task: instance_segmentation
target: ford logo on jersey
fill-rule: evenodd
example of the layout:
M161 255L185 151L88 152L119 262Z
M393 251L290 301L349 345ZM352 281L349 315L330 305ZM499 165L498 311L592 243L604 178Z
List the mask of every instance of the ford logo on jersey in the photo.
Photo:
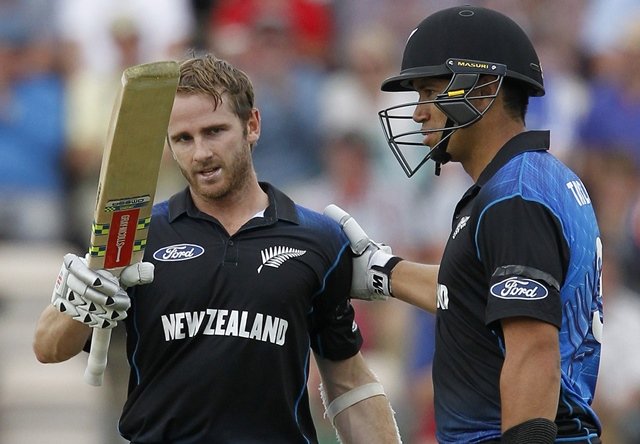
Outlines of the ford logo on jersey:
M538 300L547 297L548 293L547 288L536 281L530 279L514 277L510 277L493 285L490 290L491 294L499 298L506 299L533 300Z
M192 244L176 244L159 249L153 254L153 258L159 261L169 262L172 261L183 261L193 259L201 256L204 252L204 248L198 245Z

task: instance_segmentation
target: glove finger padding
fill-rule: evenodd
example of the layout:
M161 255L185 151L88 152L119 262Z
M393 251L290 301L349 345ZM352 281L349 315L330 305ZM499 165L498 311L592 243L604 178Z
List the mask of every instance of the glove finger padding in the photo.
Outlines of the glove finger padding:
M120 287L118 279L111 272L104 270L93 271L89 268L85 259L72 254L66 254L55 285L52 297L52 304L61 312L70 316L74 319L91 327L104 328L112 328L116 326L118 321L127 318L127 311L131 305L129 297L125 290Z
M112 274L105 270L93 270L89 268L86 259L68 253L65 257L65 264L69 263L67 266L70 275L68 285L77 293L84 296L88 288L93 288L106 296L113 296L121 289L118 279Z
M113 328L117 326L117 321L126 318L126 312L122 312L115 317L112 310L106 310L104 307L96 306L90 302L89 304L77 307L78 315L73 317L76 320L92 327L104 329Z
M117 325L117 321L126 318L127 312L115 312L87 301L70 291L67 298L56 296L53 298L52 303L59 311L71 317L75 320L91 327L108 328L112 328Z
M147 262L138 262L127 267L123 270L120 276L120 282L122 286L126 288L137 285L147 284L153 282L154 276L154 264Z
M349 240L352 251L354 252L351 297L355 299L372 300L385 300L391 295L390 280L391 269L401 259L392 255L391 247L373 241L353 218L338 206L331 204L325 208L324 214L338 222Z
M89 274L83 271L85 275L81 280L76 273L78 266L74 269L69 268L69 274L67 280L67 285L69 289L85 302L89 302L96 306L100 306L114 310L121 311L126 311L130 306L130 301L126 291L119 286L118 279L106 270L91 271L91 273L97 277L90 286L86 284L86 278ZM95 312L100 309L89 307L89 311Z

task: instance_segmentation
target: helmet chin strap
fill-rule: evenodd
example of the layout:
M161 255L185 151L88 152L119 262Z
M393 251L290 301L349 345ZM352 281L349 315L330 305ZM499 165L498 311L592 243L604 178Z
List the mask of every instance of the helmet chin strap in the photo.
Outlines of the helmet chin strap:
M443 131L442 141L431 151L431 158L435 163L435 175L439 177L441 170L441 165L446 163L451 160L450 154L446 151L449 141L449 139L453 131L452 129L447 129ZM454 126L454 122L451 118L447 118L445 125L446 129Z

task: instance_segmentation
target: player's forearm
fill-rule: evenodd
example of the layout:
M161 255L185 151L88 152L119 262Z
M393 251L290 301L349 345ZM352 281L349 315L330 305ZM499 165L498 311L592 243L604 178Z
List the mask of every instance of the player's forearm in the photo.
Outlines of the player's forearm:
M352 406L339 414L335 419L335 426L342 443L347 444L358 443L379 444L389 444L401 442L392 409L386 396L375 396L364 400Z
M329 418L333 423L342 442L346 444L353 443L394 443L401 442L390 403L376 377L366 364L361 354L359 353L350 358L342 361L330 361L316 356L316 360L322 380L323 392L323 397ZM336 399L345 396L349 397L349 401L342 404L341 408L334 410ZM362 389L374 385L376 389L364 396L356 395Z
M37 359L43 363L52 363L61 362L71 358L80 352L83 348L91 333L91 328L61 313L53 306L48 306L42 313L37 325L34 337L33 349Z
M396 298L432 313L436 312L438 265L429 265L403 260L396 265L393 270L391 276L391 287L393 296Z
M512 427L534 418L544 418L554 421L557 413L559 390L559 372L544 366L526 367L517 368L505 362L501 379L502 425L503 432Z
M500 385L502 409L502 432L512 427L534 418L544 418L554 421L557 411L560 387L560 375L559 354L548 347L541 347L537 349L523 350L518 353L510 354L508 350L501 374Z

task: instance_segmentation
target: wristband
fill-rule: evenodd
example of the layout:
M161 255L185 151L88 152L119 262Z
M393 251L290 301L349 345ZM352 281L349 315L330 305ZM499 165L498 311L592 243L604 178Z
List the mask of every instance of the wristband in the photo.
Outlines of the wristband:
M545 418L535 418L524 422L510 428L502 434L501 444L554 444L557 433L557 425L552 421Z
M397 256L392 256L382 265L372 264L370 270L370 289L374 292L381 295L394 297L392 293L391 284L391 273L394 267L403 259Z
M382 385L378 382L373 382L356 387L334 399L326 409L326 415L330 420L333 426L335 427L335 417L340 413L346 409L366 399L376 396L386 396Z
M393 256L385 265L383 268L390 276L392 269L400 262L404 259L398 256Z

